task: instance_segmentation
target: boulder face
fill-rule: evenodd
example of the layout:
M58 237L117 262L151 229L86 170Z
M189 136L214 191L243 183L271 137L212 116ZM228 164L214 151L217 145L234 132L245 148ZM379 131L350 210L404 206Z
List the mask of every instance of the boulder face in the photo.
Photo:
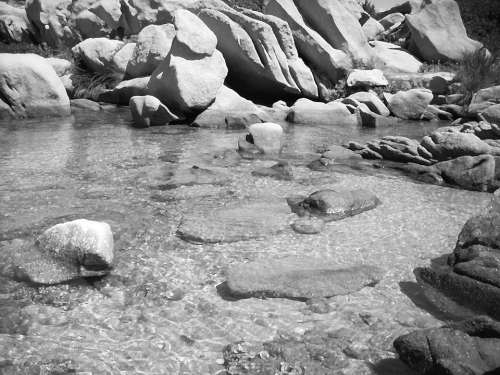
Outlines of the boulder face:
M388 107L394 115L402 119L415 120L420 120L424 114L428 106L431 102L433 98L433 95L431 91L426 89L412 89L407 91L400 91L395 94L390 96L388 100Z
M358 21L344 6L340 0L296 0L295 2L306 20L320 34L335 48L343 50L356 61L363 63L369 63L371 58L371 50L364 32Z
M23 42L29 42L32 34L31 27L27 18L25 8L17 8L4 3L0 3L0 40L9 43L14 42L18 43Z
M233 265L226 271L228 291L233 295L240 296L280 297L306 299L331 297L353 293L368 285L373 286L380 281L383 276L383 271L376 267L360 265L348 267L341 267L333 263L327 263L324 259L296 258L289 257L280 260L268 259L262 259L253 262Z
M175 28L172 24L166 24L164 25L150 25L141 30L137 37L137 41L131 58L127 66L126 72L129 77L138 77L147 76L151 74L161 62L165 60L169 53L176 33Z
M50 64L46 59L34 54L0 54L0 118L17 118L63 116L69 116L71 112L69 99L63 84Z
M180 9L174 13L174 23L176 31L176 46L178 54L181 50L185 49L189 52L184 52L185 54L190 53L202 56L211 56L213 53L217 45L217 38L213 32L195 15L189 11Z
M269 0L265 6L265 13L281 18L288 23L292 31L293 35L299 54L307 61L309 65L317 75L323 75L328 78L331 82L337 82L352 65L352 63L346 53L331 46L325 38L306 24L306 22L297 8L293 0Z
M469 38L467 35L465 27L462 21L458 4L453 0L431 0L426 2L424 6L418 13L406 16L406 21L411 33L411 43L412 49L425 60L430 62L435 61L462 61L466 55L474 52L482 46L482 44Z
M189 114L195 114L204 110L215 100L217 93L222 86L228 73L227 67L222 53L215 49L217 42L217 38L200 19L191 13L181 10L175 13L181 19L186 18L198 20L193 24L203 25L204 35L197 35L197 38L191 39L187 36L188 30L177 32L169 55L154 71L148 84L148 89L150 93L162 101L169 108L176 113ZM175 24L182 29L191 27L189 22L180 21ZM197 44L205 44L205 50Z
M397 45L380 41L374 41L369 43L373 46L372 51L375 57L374 58L375 67L388 71L412 73L418 73L423 65L418 59Z

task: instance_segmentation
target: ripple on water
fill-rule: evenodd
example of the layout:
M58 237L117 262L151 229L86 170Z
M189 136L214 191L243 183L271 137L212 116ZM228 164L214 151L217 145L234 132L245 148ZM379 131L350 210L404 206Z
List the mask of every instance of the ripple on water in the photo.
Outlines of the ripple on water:
M414 280L413 269L450 250L463 223L488 200L489 195L415 183L401 177L342 168L328 173L310 171L305 167L319 147L351 140L365 141L384 134L420 136L436 125L411 124L394 128L367 130L340 128L293 126L287 131L285 152L292 165L295 180L287 181L254 177L250 173L259 167L273 165L267 160L241 160L234 150L241 132L169 126L138 130L129 126L127 111L120 111L66 120L19 122L0 127L0 213L0 261L4 264L9 260L9 241L16 238L30 238L55 223L82 217L110 222L116 237L116 265L110 277L81 284L35 288L7 280L0 289L0 366L15 368L35 366L51 366L95 373L194 374L216 373L221 368L222 349L229 343L242 340L260 343L274 339L278 332L302 334L308 330L349 329L359 344L373 348L373 358L392 358L392 339L414 328L437 325L436 319L417 307L400 289L399 282ZM235 243L192 244L181 240L175 234L183 216L204 212L202 207L242 200L278 200L293 195L306 195L324 188L352 189L361 188L374 192L383 203L375 209L338 222L328 223L319 235L298 235L289 227L265 239L254 238ZM310 256L341 265L357 263L375 264L387 270L387 276L374 288L365 288L353 294L329 299L327 313L316 314L303 302L281 299L246 299L234 301L222 298L216 288L224 279L224 270L231 264L262 258L276 259L288 256ZM223 186L189 186L165 191L157 188L177 171L193 167L224 168L231 180ZM350 357L347 369L357 369L361 362ZM0 267L0 276L8 274L8 267Z

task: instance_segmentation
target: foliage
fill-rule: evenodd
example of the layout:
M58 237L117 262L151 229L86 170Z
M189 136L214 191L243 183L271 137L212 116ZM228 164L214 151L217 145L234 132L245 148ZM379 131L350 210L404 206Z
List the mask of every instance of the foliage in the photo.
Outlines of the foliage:
M456 77L457 81L461 83L462 92L465 96L465 103L469 103L472 98L472 95L480 89L492 86L500 83L500 61L498 57L490 53L486 48L482 48L468 55L465 58L459 65Z
M76 67L71 76L73 87L72 98L83 98L97 101L101 93L116 86L120 82L122 77L118 76L116 73L110 72L102 73L90 72L80 67Z

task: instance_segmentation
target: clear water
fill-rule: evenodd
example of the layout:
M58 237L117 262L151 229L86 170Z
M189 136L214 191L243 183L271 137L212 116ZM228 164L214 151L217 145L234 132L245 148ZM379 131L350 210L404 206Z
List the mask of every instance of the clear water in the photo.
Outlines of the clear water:
M403 177L372 171L346 169L328 173L310 171L305 167L319 147L351 140L364 141L385 134L419 137L433 129L437 124L404 124L391 128L364 130L356 128L292 126L287 130L285 155L294 165L295 181L281 181L251 176L252 169L273 164L271 160L242 160L234 151L241 131L195 129L182 126L168 126L134 130L130 125L128 110L82 114L70 119L0 123L0 311L0 374L4 365L27 366L38 363L68 361L77 372L97 374L214 374L224 369L221 363L223 346L236 341L263 342L282 332L299 335L309 329L349 329L357 346L369 348L369 357L347 358L348 370L393 357L392 341L398 336L418 327L436 326L440 323L401 292L400 283L415 281L411 270L451 251L462 224L488 202L489 196L485 194L416 183ZM295 234L291 229L266 240L253 240L229 244L197 245L184 242L174 235L184 213L193 213L201 206L244 199L282 199L288 195L307 194L322 188L365 188L375 193L384 203L376 209L348 219L328 224L322 234L311 236ZM279 258L290 255L326 258L342 264L366 263L379 265L387 270L387 276L375 288L366 288L354 294L330 299L331 313L315 314L302 302L283 299L246 299L230 302L217 293L216 286L224 281L224 268L230 264L265 257ZM112 226L115 236L116 263L112 274L103 281L36 288L9 279L9 264L16 255L9 250L12 239L32 237L55 223L83 218L106 221ZM231 177L231 182L223 186L194 186L168 190L158 189L176 170L194 165L226 171Z

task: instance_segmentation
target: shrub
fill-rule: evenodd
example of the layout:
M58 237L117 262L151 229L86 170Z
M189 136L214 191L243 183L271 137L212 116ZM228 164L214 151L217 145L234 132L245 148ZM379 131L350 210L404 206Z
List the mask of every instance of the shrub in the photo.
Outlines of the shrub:
M473 94L480 89L495 85L500 83L500 60L493 54L483 47L465 57L463 61L459 64L456 78L461 84L461 88L462 92L465 96L465 102L467 105L471 101Z

